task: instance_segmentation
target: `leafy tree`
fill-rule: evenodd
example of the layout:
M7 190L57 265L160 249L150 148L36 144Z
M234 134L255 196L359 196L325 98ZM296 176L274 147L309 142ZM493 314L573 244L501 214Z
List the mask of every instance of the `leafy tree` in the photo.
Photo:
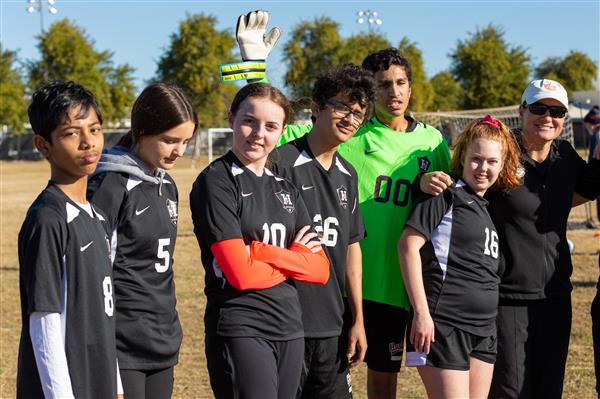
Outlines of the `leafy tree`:
M462 89L457 81L453 77L449 71L442 71L437 74L430 80L434 93L434 97L430 109L434 111L449 111L459 109L460 100L462 97Z
M456 48L451 54L452 63L451 68L454 76L464 90L463 105L467 109L503 106L518 103L523 90L527 86L530 69L529 64L530 58L522 47L509 45L504 39L503 29L490 25L482 29L478 29L465 40L459 40Z
M412 71L411 97L409 106L412 111L427 111L433 101L434 92L432 87L426 76L421 50L416 45L416 43L412 42L406 37L404 37L399 44L398 49L403 56L410 62Z
M64 19L52 25L47 31L38 37L38 47L42 59L29 63L29 88L34 88L44 81L51 80L71 80L83 85L94 94L100 106L105 120L110 121L117 121L127 115L135 97L135 87L132 81L133 68L127 64L114 67L111 59L113 54L108 51L97 51L94 47L94 41L87 36L84 30L71 23L68 19Z
M202 14L197 15L189 15L180 23L178 31L171 35L169 45L159 60L156 75L156 80L173 82L188 90L196 107L199 117L200 126L204 128L224 125L228 107L238 89L235 85L220 83L219 65L236 61L232 51L236 46L235 39L228 30L218 31L216 27L217 21L215 17Z
M324 71L339 64L340 58L340 50L343 45L343 41L338 32L339 24L326 17L321 17L311 21L305 21L298 24L291 33L290 38L284 45L284 54L288 67L285 76L285 83L295 98L308 97L311 93L313 84L317 76Z
M9 129L15 133L23 133L25 130L23 126L27 118L26 104L25 99L25 89L20 69L14 65L17 61L15 52L9 50L5 50L0 47L0 125L7 125Z
M343 40L343 44L339 49L337 57L339 64L348 63L352 63L360 66L365 57L369 54L376 51L387 48L391 46L390 42L383 36L374 32L370 32L353 35Z
M556 72L560 69L560 65L563 60L559 57L549 57L540 63L535 70L535 79L542 78L550 79L555 80L560 80Z
M570 51L568 55L563 58L557 57L550 57L543 61L535 70L536 78L546 78L559 81L563 84L570 95L572 91L589 90L594 89L593 81L597 75L598 69L597 65L584 53L577 51Z

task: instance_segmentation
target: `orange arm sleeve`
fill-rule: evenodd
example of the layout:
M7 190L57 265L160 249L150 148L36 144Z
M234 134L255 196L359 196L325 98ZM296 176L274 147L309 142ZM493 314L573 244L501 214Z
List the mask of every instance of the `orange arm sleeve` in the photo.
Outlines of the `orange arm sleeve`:
M290 278L281 271L265 262L253 259L246 248L243 240L238 238L220 241L216 242L211 245L211 250L216 260L227 280L233 287L239 290L260 289L264 289L272 287Z
M318 253L313 253L310 249L296 242L292 243L289 249L282 248L253 240L251 247L251 258L269 263L282 270L291 277L296 280L304 282L324 284L328 281L329 275L329 261L322 248Z

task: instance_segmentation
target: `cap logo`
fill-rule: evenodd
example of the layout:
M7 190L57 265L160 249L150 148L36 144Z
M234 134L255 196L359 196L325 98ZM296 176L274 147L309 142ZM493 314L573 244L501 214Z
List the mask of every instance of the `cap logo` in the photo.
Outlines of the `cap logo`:
M547 82L543 84L543 87L547 90L553 91L558 89L558 87L551 82Z

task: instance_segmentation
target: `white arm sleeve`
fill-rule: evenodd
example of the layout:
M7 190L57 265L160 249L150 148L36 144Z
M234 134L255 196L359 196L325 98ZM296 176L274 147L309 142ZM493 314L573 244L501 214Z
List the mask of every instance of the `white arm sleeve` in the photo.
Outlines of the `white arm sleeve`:
M63 398L74 398L68 367L60 315L60 313L33 312L29 317L31 341L44 395L46 399Z
M117 395L124 395L124 389L123 391L122 381L120 375L120 371L118 363L118 358L117 361L117 369L116 367L117 373Z

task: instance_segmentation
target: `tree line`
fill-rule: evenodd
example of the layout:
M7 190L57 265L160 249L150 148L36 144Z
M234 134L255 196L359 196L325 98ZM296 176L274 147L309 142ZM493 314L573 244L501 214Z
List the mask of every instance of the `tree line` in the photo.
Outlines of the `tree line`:
M339 33L340 24L326 16L298 23L282 45L287 71L284 77L287 90L295 100L310 97L312 83L320 72L341 63L360 63L368 53L395 45L411 63L413 70L411 111L427 111L487 108L516 104L530 77L550 78L561 82L569 92L592 89L598 66L585 53L573 50L563 57L550 57L534 67L526 48L505 42L503 28L493 25L485 26L457 41L456 47L450 51L451 67L428 78L425 72L425 65L419 45L405 36L397 43L392 43L382 34L375 32L361 33L344 38ZM110 51L97 49L93 40L85 31L67 18L55 23L43 34L36 37L40 60L19 60L16 52L0 47L0 125L6 125L14 132L21 132L26 119L27 95L42 81L59 79L77 81L92 91L100 104L106 122L117 124L128 115L135 97L134 68L127 64L115 65ZM200 128L224 125L227 107L237 90L235 85L219 83L219 64L238 61L239 57L234 36L230 30L217 30L217 19L209 14L188 15L171 35L168 45L159 59L153 81L169 81L184 87L191 95L201 118Z

